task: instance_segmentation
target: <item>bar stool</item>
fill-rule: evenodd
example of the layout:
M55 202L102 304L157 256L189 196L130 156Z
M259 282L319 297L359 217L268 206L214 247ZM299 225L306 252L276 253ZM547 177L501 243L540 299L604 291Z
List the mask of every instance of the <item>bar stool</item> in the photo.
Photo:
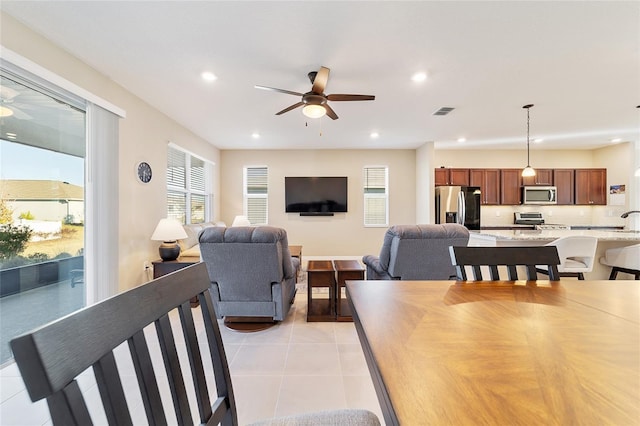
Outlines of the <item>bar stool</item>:
M610 275L609 280L616 280L618 272L622 272L634 275L635 280L640 280L640 244L630 246L610 249L606 250L604 257L600 258L600 263L604 265L611 266L612 270Z
M594 262L597 243L597 238L589 236L567 236L555 240L545 245L548 246L556 246L561 263L558 267L559 277L576 277L580 280L584 280L584 273L592 271ZM547 266L541 265L536 268L537 272L548 275Z

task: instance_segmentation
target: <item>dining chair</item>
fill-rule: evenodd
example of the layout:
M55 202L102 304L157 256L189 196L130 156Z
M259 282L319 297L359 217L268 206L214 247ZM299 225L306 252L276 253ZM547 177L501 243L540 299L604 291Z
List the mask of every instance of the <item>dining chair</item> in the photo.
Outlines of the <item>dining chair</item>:
M560 264L558 268L559 277L575 277L579 280L584 280L584 273L591 272L594 264L598 238L591 236L567 236L556 239L545 246L556 246L560 260ZM546 265L538 265L537 272L548 275L548 271Z
M90 425L96 423L115 425L139 424L145 415L147 424L178 424L237 425L238 421L232 383L218 322L215 315L209 277L204 263L199 263L169 274L90 306L12 340L10 344L30 398L33 402L46 398L54 425ZM267 420L262 425L336 425L340 424L379 425L378 416L366 410L351 409L331 411ZM87 386L89 369L93 372L100 399L95 397L95 387ZM144 413L130 411L136 400L144 407ZM195 296L199 299L199 307L191 309L190 299ZM204 325L204 332L197 333L195 323L201 321ZM164 402L160 395L172 395ZM162 360L153 357L159 350Z
M525 266L527 273L527 280L537 280L537 265L545 265L548 270L549 279L553 281L559 280L558 266L560 262L556 246L516 247L473 247L451 246L449 248L452 264L456 267L457 279L465 281L469 279L466 270L467 265L473 272L473 281L483 281L482 267L488 267L491 281L501 280L498 267L503 266L507 268L508 274L508 280L518 280L517 266Z

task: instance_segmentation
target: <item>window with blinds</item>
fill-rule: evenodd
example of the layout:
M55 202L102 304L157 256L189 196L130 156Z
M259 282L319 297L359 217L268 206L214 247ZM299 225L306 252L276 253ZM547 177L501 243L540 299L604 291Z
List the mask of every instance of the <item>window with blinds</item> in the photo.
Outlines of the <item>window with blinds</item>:
M210 208L212 196L210 188L211 170L211 164L176 147L169 145L167 159L167 217L176 219L184 224L205 222L213 215Z
M266 225L268 222L268 168L264 166L258 167L244 167L244 213L247 217L251 225Z
M364 225L373 227L378 226L388 226L388 167L384 166L366 166L364 169L364 187L363 191L364 195Z

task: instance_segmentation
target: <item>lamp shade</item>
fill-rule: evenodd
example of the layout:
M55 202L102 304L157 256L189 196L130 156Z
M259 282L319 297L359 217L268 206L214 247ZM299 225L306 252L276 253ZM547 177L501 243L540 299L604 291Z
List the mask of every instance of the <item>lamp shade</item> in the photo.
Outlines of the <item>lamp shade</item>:
M235 216L234 220L231 226L233 227L244 226L250 226L251 224L247 217L243 215L237 215L239 216Z
M174 219L166 218L162 218L159 222L154 231L150 239L156 241L170 242L175 241L179 239L185 239L188 237L181 223Z

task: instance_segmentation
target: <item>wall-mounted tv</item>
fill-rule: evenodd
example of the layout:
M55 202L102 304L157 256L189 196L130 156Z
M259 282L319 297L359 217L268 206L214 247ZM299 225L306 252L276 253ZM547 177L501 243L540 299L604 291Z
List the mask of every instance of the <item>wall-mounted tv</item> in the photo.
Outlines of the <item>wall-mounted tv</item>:
M285 177L285 211L288 213L299 213L302 215L329 215L339 212L347 212L347 201L348 197L347 186L347 177Z

